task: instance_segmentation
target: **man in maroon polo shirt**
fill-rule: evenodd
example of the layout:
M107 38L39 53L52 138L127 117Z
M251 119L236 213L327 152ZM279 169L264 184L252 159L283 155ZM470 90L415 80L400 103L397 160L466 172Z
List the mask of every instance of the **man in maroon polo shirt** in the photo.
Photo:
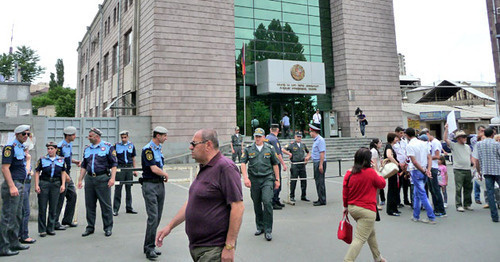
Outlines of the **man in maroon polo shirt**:
M156 245L161 247L164 239L173 229L186 220L186 233L189 239L189 247L193 261L234 261L236 241L240 227L244 210L240 171L231 160L225 157L220 153L217 132L211 129L204 129L196 132L190 144L193 159L200 164L200 171L190 187L188 200L169 223L156 234Z

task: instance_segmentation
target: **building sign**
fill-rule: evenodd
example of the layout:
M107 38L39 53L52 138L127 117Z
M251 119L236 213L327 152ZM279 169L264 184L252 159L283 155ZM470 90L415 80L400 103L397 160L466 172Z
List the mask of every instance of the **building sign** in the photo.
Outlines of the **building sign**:
M416 120L408 118L407 120L408 122L408 127L411 128L416 129L414 130L420 129L420 121L418 120Z
M257 63L257 72L256 76L257 90L257 94L281 93L290 94L326 94L325 73L324 63L268 59Z
M430 112L420 112L420 120L423 121L441 121L446 120L448 115L451 112L449 111L432 111ZM454 110L456 119L460 119L461 117L460 111L455 111Z

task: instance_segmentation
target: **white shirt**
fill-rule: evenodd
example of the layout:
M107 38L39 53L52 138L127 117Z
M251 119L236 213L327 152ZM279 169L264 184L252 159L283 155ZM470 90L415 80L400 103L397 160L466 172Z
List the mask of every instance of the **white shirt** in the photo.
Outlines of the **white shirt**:
M322 123L321 122L322 117L321 116L319 113L315 113L313 116L313 123L318 124Z
M256 146L259 151L260 152L264 145L258 146L257 144Z
M394 145L393 147L396 154L396 157L399 163L406 163L407 157L407 149L406 149L408 144L407 140L404 138L403 138L395 144Z
M436 151L439 151L439 155L441 153L442 149L442 145L440 141L438 139L434 138L430 143L431 149L431 156L434 156ZM437 159L433 159L432 162L432 168L439 168L438 161Z
M381 164L379 160L379 153L377 149L375 148L373 148L370 150L372 155L371 160L373 160L380 168L380 164Z
M420 140L414 137L415 138L411 139L406 148L406 152L408 157L413 156L423 169L427 169L427 157L430 153L431 148L429 143ZM408 166L408 167L409 172L410 171L417 170L417 169L411 160Z

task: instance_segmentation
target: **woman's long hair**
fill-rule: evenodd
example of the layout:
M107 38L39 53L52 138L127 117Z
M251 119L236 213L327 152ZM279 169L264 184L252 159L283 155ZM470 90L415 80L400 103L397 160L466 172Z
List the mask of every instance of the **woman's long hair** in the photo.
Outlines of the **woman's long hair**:
M376 138L374 138L370 143L369 147L370 149L370 150L374 148L375 148L377 152L379 157L380 157L380 153L377 147L377 145L380 141L380 139Z
M351 174L355 174L360 173L363 168L370 168L371 166L371 150L365 147L361 147L355 154L354 159L354 165L352 168Z

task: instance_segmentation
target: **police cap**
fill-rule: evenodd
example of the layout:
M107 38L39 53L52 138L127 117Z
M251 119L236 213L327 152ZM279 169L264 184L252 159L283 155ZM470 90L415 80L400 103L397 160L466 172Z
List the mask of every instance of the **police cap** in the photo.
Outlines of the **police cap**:
M25 131L29 131L30 130L30 126L28 125L21 125L17 126L14 130L15 135L16 134L21 133Z
M75 129L77 128L73 126L69 126L65 128L64 127L63 133L67 135L72 135L76 134L77 129Z
M124 130L120 132L119 135L127 135L128 136L129 135L129 131L128 130Z
M48 142L46 145L46 147L52 147L57 148L57 144L54 142Z
M316 131L316 132L322 130L320 128L314 125L310 124L309 125L309 126L311 130Z
M303 135L301 134L303 133L299 131L295 133L295 136L302 137Z
M256 136L264 136L265 134L264 130L261 128L256 128L253 135Z
M167 134L168 132L168 130L164 127L160 126L156 126L153 130L153 132L155 132L161 134Z
M98 136L102 136L102 131L95 127L92 127L89 132L92 132L98 135Z

